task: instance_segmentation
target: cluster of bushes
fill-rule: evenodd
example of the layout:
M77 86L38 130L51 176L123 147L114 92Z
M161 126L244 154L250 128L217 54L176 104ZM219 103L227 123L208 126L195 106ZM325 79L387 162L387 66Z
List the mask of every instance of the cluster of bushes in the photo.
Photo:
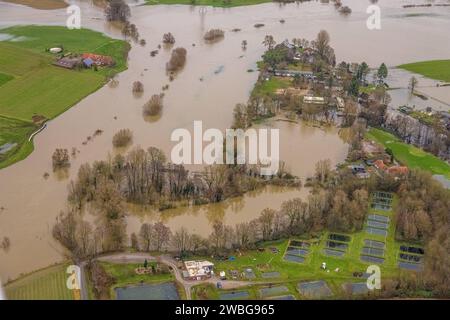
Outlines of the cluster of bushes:
M180 69L185 65L186 61L187 50L184 48L180 47L173 50L169 61L166 66L167 71L176 71Z
M132 143L133 138L133 134L131 130L129 129L120 129L113 137L113 138L112 142L114 147L124 147Z
M224 36L224 31L220 29L210 29L204 36L204 40L208 41L212 41L223 38Z
M66 168L70 166L70 162L69 153L67 149L57 148L54 152L52 156L52 162L53 168L54 170Z
M149 116L155 116L160 114L163 108L163 100L162 95L155 94L144 104L143 109L144 115Z
M168 32L170 33L165 33L163 36L163 40L161 41L165 44L175 44L175 38L172 34L172 33Z

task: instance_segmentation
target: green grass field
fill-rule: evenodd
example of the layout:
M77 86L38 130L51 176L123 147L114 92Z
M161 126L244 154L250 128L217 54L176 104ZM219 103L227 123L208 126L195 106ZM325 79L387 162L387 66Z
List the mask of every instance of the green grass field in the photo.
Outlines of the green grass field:
M443 175L450 179L450 165L437 157L414 146L404 143L392 134L379 129L372 128L368 131L367 136L368 139L373 140L392 150L394 157L401 163L411 168L418 168L436 174Z
M67 289L66 283L69 275L66 272L66 265L57 265L59 266L54 266L35 272L10 283L5 286L6 295L8 299L13 300L71 300L74 298L72 290Z
M20 26L0 30L0 32L20 37L21 41L6 41L0 42L0 126L9 130L0 130L0 146L6 143L15 143L19 145L5 155L0 156L0 169L26 157L34 149L27 142L28 137L37 127L32 122L32 117L37 115L48 119L52 119L65 111L85 97L97 90L104 85L108 75L126 70L126 58L129 48L129 44L120 40L114 40L100 33L85 29L77 30L70 30L64 27L44 26ZM99 68L98 71L92 70L69 70L51 65L56 57L45 50L56 46L63 46L66 53L73 53L80 54L86 52L108 55L114 58L116 65L112 68ZM23 122L19 125L10 123L11 119Z
M230 0L226 1L222 0L146 0L147 4L152 5L173 5L177 4L186 5L200 5L204 6L223 7L229 7L246 6L259 4L263 3L272 2L271 0Z
M414 73L420 74L424 76L432 79L439 80L447 82L450 82L450 60L435 60L431 61L427 61L405 64L398 66L399 68L407 70Z
M323 250L326 246L326 242L330 232L324 232L319 237L305 240L311 243L305 263L286 262L283 257L290 240L286 240L264 243L265 252L253 251L247 251L235 255L236 261L226 261L212 260L208 257L202 258L209 260L215 264L216 273L224 270L228 275L230 270L236 270L240 273L249 267L255 272L256 278L251 281L257 282L268 281L261 276L262 272L280 272L280 277L269 280L274 284L282 284L288 287L289 293L301 299L296 288L298 282L317 280L325 280L336 298L346 294L342 284L349 282L364 282L364 279L354 277L353 272L364 272L371 263L363 262L360 258L365 239L371 239L385 242L386 248L384 256L385 261L380 266L382 277L387 278L395 277L408 272L398 268L397 259L401 243L395 240L395 222L394 211L385 211L369 209L369 213L373 213L390 217L390 223L387 237L367 233L365 230L349 234L351 238L346 254L342 257L331 257L323 254ZM193 293L194 298L203 299L216 299L223 290L219 290L212 286L201 285L194 288ZM259 289L264 286L256 284L242 290L249 291L250 298L259 299ZM280 253L272 253L268 248L276 247ZM328 271L321 269L322 262L326 262ZM294 241L303 239L290 239Z
M14 79L14 77L8 74L6 74L0 73L0 86L1 86L9 81L12 81L10 80Z
M269 95L273 94L279 89L283 89L287 88L291 85L292 81L288 78L278 77L273 76L268 80L262 80L256 84L253 90L252 95Z

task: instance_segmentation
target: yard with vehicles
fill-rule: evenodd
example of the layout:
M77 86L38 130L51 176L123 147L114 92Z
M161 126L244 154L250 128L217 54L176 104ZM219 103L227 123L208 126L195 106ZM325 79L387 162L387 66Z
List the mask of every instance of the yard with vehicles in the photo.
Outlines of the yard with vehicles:
M11 300L70 300L74 299L73 291L67 288L67 280L69 275L66 273L67 265L65 264L53 266L43 269L22 277L6 285L5 288L7 298Z
M407 166L410 168L418 168L432 173L433 174L443 175L450 179L450 165L443 160L412 145L403 142L392 134L380 129L372 128L366 134L367 139L373 140L391 150L394 158L402 164Z
M0 126L4 127L8 126L10 130L0 130L0 147L6 143L15 144L14 148L0 156L0 168L5 167L15 162L23 159L33 150L32 145L28 141L30 134L38 128L47 120L54 118L68 109L79 101L104 85L109 77L116 73L126 69L126 60L129 44L120 40L113 40L99 33L85 29L71 30L63 27L35 26L22 26L1 29L0 33L9 35L10 40L0 42ZM114 58L115 63L114 67L89 69L69 70L52 65L57 56L47 51L53 47L64 47L63 54L80 54L86 52L108 55Z
M433 60L431 61L426 61L418 62L407 64L400 65L399 68L404 69L408 71L422 75L429 78L446 82L450 82L450 60Z

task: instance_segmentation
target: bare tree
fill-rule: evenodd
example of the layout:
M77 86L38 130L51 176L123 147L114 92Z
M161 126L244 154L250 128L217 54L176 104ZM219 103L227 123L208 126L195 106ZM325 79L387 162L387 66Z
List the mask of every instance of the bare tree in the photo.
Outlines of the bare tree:
M191 236L187 230L186 228L182 227L176 231L173 236L172 239L174 246L177 250L180 255L183 256L186 252L190 250L191 246Z
M151 248L153 237L154 239L154 229L152 224L145 223L141 225L141 226L139 234L139 237L141 241L142 249L147 252L149 252Z
M154 241L156 248L157 251L161 251L162 248L168 244L171 236L171 232L170 229L161 222L157 222L154 226Z

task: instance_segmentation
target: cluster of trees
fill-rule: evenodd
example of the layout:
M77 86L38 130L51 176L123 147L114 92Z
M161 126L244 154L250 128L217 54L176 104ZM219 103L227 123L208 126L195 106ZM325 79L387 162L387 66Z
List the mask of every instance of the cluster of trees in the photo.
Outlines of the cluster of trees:
M175 38L172 33L168 32L170 33L165 33L163 36L163 40L161 41L165 44L169 44L172 45L176 43Z
M166 70L171 72L176 71L180 69L185 65L186 61L187 50L184 48L180 47L173 50L169 61L166 65Z
M54 152L52 156L52 160L53 170L56 170L66 168L70 166L70 160L69 153L67 149L57 148Z
M219 29L211 29L205 33L204 38L205 41L214 41L223 38L225 33L223 30Z
M114 21L127 22L131 14L130 8L127 3L123 0L108 0L108 3L105 9L105 13L107 21Z
M122 200L138 204L155 205L161 208L170 207L178 201L183 200L196 204L201 203L218 202L230 197L240 195L265 184L280 184L284 182L289 185L298 186L299 182L281 167L277 176L267 180L261 177L258 166L236 165L214 165L206 167L203 172L191 174L181 165L168 164L164 153L159 149L152 147L146 150L136 147L125 156L118 155L107 161L96 161L93 165L85 164L80 167L76 181L70 183L68 200L74 207L81 209L85 203L93 203L97 209L101 209L109 217L119 217L123 208Z
M155 94L145 103L143 107L143 111L144 115L151 116L156 116L160 114L163 108L163 96L160 94Z
M144 91L144 87L143 83L139 81L134 81L136 82L133 82L132 88L132 92L135 94L142 94Z
M114 147L124 147L132 143L133 138L133 134L131 130L129 129L121 129L113 136L112 143Z
M267 95L252 95L247 104L240 103L236 105L233 111L233 123L232 127L235 129L245 129L251 126L257 120L274 116L279 107L278 101L274 100L271 96Z
M9 250L10 246L11 245L10 240L7 236L3 237L2 242L0 244L0 249L2 249L6 251Z

